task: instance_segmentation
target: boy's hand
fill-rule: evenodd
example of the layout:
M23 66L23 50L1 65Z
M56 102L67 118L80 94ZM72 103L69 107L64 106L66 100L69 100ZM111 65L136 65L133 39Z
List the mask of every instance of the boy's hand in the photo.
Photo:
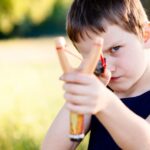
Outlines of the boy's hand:
M68 109L69 109L74 112L82 114L95 114L102 110L103 109L105 109L108 104L108 99L109 101L108 95L109 97L110 92L106 87L106 86L108 83L110 78L110 74L108 69L102 79L103 83L96 76L92 74L85 74L77 72L67 73L63 75L60 79L64 81L65 81L63 88L65 91L64 97L66 100Z
M105 86L107 86L110 80L111 76L111 72L106 68L104 73L102 75L98 76L98 79L102 81Z

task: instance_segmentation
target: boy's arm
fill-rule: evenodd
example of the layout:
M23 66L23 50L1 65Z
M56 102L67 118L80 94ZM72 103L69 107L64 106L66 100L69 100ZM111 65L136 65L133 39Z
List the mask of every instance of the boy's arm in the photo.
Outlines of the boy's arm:
M76 148L78 146L79 142L72 142L69 138L69 113L68 109L66 109L65 105L64 105L58 114L48 131L46 136L43 142L42 146L42 150L51 150L49 149L56 150L72 150ZM85 132L88 132L89 127L91 118L91 116L85 116Z
M127 108L121 101L118 97L113 94L110 94L110 96L112 100L107 107L107 108L96 114L97 117L109 132L118 145L123 149L130 150L149 150L150 148L150 126L148 122L137 115Z

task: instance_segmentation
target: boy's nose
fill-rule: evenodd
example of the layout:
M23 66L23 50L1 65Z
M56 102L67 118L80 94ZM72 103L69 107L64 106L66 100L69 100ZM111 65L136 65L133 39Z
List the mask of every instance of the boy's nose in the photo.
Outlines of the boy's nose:
M109 69L111 73L112 73L116 71L116 67L113 61L107 58L106 59L106 64L108 71Z
M115 66L111 66L110 69L111 74L112 73L116 71L116 67Z
M111 64L107 64L107 69L110 70L111 74L112 73L116 71L116 67L115 66Z

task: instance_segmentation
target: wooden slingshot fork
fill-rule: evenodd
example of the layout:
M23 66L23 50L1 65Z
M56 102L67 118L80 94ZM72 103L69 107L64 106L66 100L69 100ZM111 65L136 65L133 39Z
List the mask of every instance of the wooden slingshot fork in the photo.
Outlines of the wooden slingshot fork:
M104 39L100 38L94 41L92 49L89 53L87 57L82 60L81 63L77 69L82 73L93 74L94 71L97 65L99 60L102 56L102 52L103 40ZM77 114L73 112L70 112L70 132L69 136L71 140L75 141L79 141L83 139L84 137L84 115L80 114ZM66 43L65 39L62 37L58 37L56 41L56 48L59 59L62 68L64 72L64 73L68 73L74 70L69 63L69 62L65 53Z

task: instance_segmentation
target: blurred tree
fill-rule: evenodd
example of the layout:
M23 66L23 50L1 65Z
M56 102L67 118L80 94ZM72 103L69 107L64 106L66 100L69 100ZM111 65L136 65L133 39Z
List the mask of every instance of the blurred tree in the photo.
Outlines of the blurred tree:
M1 0L0 5L0 31L7 32L11 31L12 29L12 25L11 27L12 22L9 16L11 13L12 8L12 4L10 0Z
M145 9L146 12L150 20L150 0L141 0Z
M24 36L30 37L44 35L49 35L64 34L66 32L65 29L66 16L68 11L68 9L72 1L73 0L55 0L55 5L54 3L53 11L47 14L51 14L40 24L30 24L29 20L28 23L24 24L24 27L26 27L30 26L30 31L24 30L22 25L20 29L22 29L26 32L22 32L22 30L21 33L23 33ZM17 26L17 31L15 31L15 34L18 33L18 28ZM19 34L20 36L20 33Z
M65 31L66 17L68 10L69 6L72 1L73 0L65 0L59 1L61 0L56 0L53 11L52 15L50 16L49 17L46 21L45 24L46 29L47 27L46 33L52 34L56 34L65 33Z
M29 8L29 14L28 14L30 19L31 19L34 24L38 24L44 21L47 17L53 13L53 8L56 0L32 0L32 1L32 3L30 3ZM30 1L31 1L31 0L28 0Z
M27 22L31 22L31 24L39 24L43 22L48 16L52 14L54 5L56 0L1 0L0 3L0 32L5 33L3 34L8 34L13 30L15 26L19 26L22 25Z

